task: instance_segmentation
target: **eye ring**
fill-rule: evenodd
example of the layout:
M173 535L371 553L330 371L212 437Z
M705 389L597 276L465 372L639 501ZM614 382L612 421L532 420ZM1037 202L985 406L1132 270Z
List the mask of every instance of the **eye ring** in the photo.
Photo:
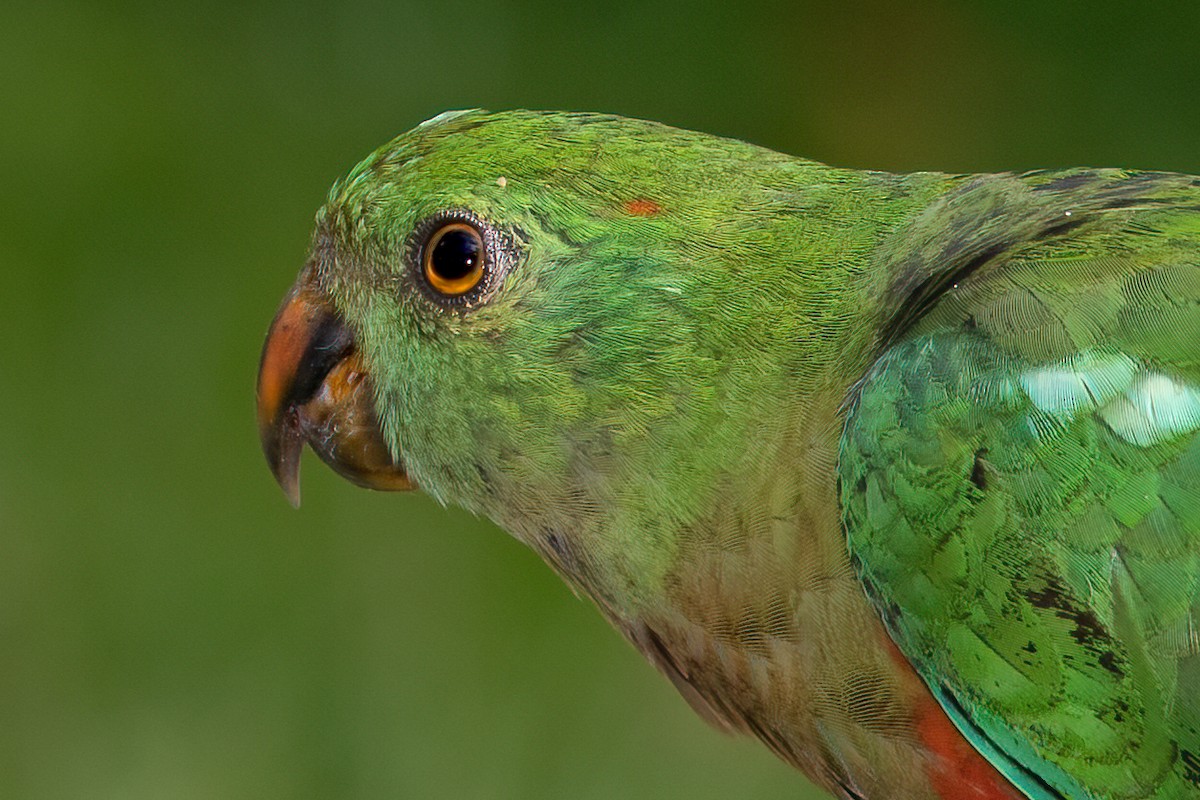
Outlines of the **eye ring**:
M416 224L408 241L406 259L413 281L427 300L443 310L465 312L483 305L500 289L508 272L519 262L524 239L519 230L509 231L498 227L469 209L449 208L437 212Z
M450 220L435 228L427 238L421 252L421 271L430 287L439 294L448 297L460 297L475 289L484 279L485 266L488 260L487 247L483 236L475 226L463 221Z

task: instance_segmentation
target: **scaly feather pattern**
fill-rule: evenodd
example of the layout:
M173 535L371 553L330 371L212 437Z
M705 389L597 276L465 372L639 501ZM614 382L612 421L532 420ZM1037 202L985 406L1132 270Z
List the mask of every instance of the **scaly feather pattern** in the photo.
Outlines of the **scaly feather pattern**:
M1200 642L1197 636L1200 557L1200 190L1190 178L1149 173L1082 171L1067 174L978 179L945 196L928 213L938 218L929 246L905 258L889 289L905 308L854 398L844 438L840 475L850 544L869 590L896 641L970 740L1032 798L1176 798L1197 796L1200 779ZM930 219L918 218L893 246L902 252ZM968 253L960 268L947 251Z

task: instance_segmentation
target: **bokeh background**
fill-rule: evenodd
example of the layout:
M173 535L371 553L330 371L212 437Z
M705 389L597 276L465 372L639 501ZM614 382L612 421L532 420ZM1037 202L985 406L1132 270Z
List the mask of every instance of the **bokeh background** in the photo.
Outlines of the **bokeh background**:
M661 0L575 4L538 0L426 2L43 2L0 9L0 630L0 798L803 798L817 795L759 746L710 732L656 674L531 555L491 525L417 496L376 495L353 488L307 458L304 508L291 510L262 464L253 422L253 382L261 340L278 301L303 261L313 212L336 177L385 139L448 107L601 109L711 131L850 167L971 171L1095 164L1200 172L1200 6L1193 2L749 2L717 7Z

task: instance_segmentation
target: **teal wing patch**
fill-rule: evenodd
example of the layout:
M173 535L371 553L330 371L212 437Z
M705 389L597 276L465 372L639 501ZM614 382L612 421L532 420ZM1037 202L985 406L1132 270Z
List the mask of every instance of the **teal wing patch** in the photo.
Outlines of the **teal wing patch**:
M968 739L1030 797L1115 798L1200 797L1200 379L1196 369L1200 339L1182 338L1200 317L1200 293L1164 293L1160 313L1127 304L1096 324L1083 299L1055 301L1018 280L980 302L951 309L960 322L950 327L948 317L915 329L884 353L858 387L843 436L839 476L849 546L867 590L897 644ZM1045 318L1066 329L1057 343L1045 345ZM1146 280L1132 268L1120 280L1126 287ZM1035 310L1024 323L1022 339L1022 303ZM1110 307L1104 286L1093 291Z
M868 378L850 418L842 453L842 494L852 553L892 635L969 738L1029 795L1053 797L1041 783L1067 797L1186 797L1200 793L1200 714L1193 689L1200 685L1197 579L1200 575L1200 438L1177 422L1193 401L1187 386L1117 353L1093 353L1054 367L1020 369L979 335L948 333L918 337L889 351Z

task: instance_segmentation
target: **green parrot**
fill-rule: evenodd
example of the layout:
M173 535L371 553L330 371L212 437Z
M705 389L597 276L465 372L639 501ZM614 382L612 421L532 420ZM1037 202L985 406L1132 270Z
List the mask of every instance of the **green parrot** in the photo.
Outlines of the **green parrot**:
M271 326L259 370L258 430L272 471L294 503L303 444L346 477L369 488L414 489L487 517L530 547L582 594L716 726L753 735L837 798L1200 798L1200 177L1102 168L978 175L896 174L835 168L735 141L646 122L588 113L466 111L443 114L384 145L335 185L317 216L311 255Z

